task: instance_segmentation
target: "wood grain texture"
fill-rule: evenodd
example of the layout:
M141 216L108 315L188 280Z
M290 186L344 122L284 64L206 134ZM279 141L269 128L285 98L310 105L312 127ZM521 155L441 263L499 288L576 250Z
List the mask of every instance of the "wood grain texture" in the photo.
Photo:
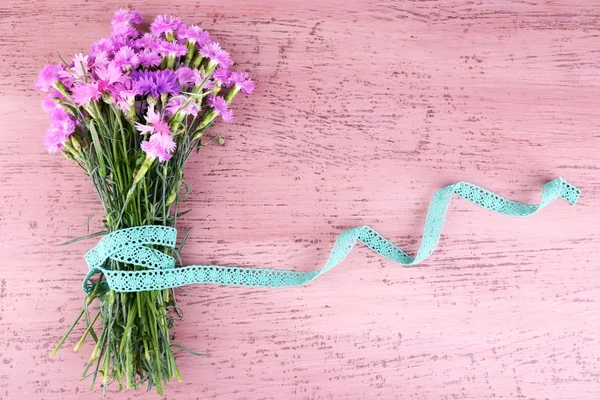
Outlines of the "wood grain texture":
M107 34L112 11L123 6L138 8L147 22L157 13L168 12L183 16L188 23L198 22L231 51L240 68L251 73L258 85L253 96L236 101L234 124L219 126L228 143L203 150L188 166L185 177L197 193L184 204L194 210L183 219L181 228L195 227L184 255L185 262L271 267L307 270L322 266L337 234L345 228L370 224L409 252L416 252L430 197L441 186L464 179L520 201L537 202L542 183L561 175L585 193L576 208L559 201L529 219L501 217L458 200L451 206L440 248L425 265L402 269L360 247L343 265L303 289L276 290L199 286L178 290L185 319L176 326L177 343L213 355L209 359L177 354L185 382L170 385L166 399L600 399L600 189L599 176L600 3L584 0L369 2L328 1L140 2L37 1L7 0L0 5L0 186L0 399L97 399L78 378L92 346L73 354L74 336L54 359L47 353L77 313L82 301L83 254L94 241L58 248L55 244L86 233L86 216L91 212L93 226L99 226L101 208L82 172L61 157L46 155L41 141L47 122L31 84L43 64L56 61L56 50L66 56L86 50L92 41ZM110 399L152 398L156 395L111 392Z

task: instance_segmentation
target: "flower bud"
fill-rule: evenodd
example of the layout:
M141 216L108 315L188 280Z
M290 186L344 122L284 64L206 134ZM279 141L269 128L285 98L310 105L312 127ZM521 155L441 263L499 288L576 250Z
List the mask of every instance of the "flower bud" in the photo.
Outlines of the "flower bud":
M148 96L146 100L147 100L148 104L152 106L156 106L158 99L156 97L152 96Z

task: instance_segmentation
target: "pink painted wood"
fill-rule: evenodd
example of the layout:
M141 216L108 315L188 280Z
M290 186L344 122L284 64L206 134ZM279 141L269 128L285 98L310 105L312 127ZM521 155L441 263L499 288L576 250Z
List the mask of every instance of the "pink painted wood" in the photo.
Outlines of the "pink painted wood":
M141 2L135 5L148 18L168 11L203 25L231 51L241 69L249 71L259 84L254 95L237 102L235 124L219 126L228 141L225 147L211 147L193 159L185 175L197 194L185 204L193 209L181 228L195 227L185 253L185 261L311 270L323 264L336 235L345 228L370 224L409 251L416 251L429 199L438 187L464 179L519 200L537 202L541 184L559 175L579 186L585 193L576 209L559 202L530 219L504 218L460 201L453 203L439 251L424 265L404 270L362 248L351 255L347 263L304 289L272 290L204 286L179 290L185 320L176 326L177 343L212 355L211 359L178 354L185 382L172 384L165 398L290 399L453 399L457 398L598 399L600 395L600 250L598 161L600 152L599 81L600 54L598 47L600 4L584 0L528 1L351 2L306 0L299 2ZM58 249L55 244L86 233L86 216L91 213L93 225L99 226L100 207L81 171L62 158L45 154L41 140L47 121L31 84L42 64L56 61L56 50L66 56L86 49L92 41L107 33L111 13L123 2L5 1L1 7L0 76L0 178L3 205L0 209L0 399L97 399L78 378L91 346L73 354L74 336L55 359L48 352L76 314L82 302L83 255L93 240ZM153 397L142 393L110 393L110 399Z

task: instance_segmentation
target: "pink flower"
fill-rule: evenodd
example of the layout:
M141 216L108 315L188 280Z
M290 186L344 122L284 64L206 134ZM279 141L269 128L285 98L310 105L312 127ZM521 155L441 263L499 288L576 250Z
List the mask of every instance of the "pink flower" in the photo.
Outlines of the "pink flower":
M233 63L228 52L224 50L220 47L219 43L215 42L211 42L200 49L200 53L202 56L210 59L210 63L214 66L218 65L224 68L227 68L233 64Z
M247 95L251 93L255 89L255 85L253 81L249 79L248 74L244 72L232 72L230 79L231 83L241 90L241 92Z
M226 101L222 97L211 94L208 98L207 102L210 107L212 107L214 112L218 115L222 117L223 121L227 122L231 122L233 117L232 111L228 109L228 105Z
M64 84L66 88L71 88L75 82L75 81L84 79L82 75L80 79L78 75L77 75L71 70L61 69L58 74L58 78L60 82Z
M161 40L157 42L157 52L164 57L179 57L187 54L187 47L183 45L176 43L169 42L165 40Z
M188 67L181 67L176 70L177 78L178 82L182 87L187 86L193 86L199 78L199 71L196 69L192 69Z
M160 114L155 110L154 106L150 106L145 117L147 125L136 123L136 127L141 134L151 134L149 141L142 142L141 147L148 157L157 158L162 162L167 161L172 157L171 154L176 148L176 144L173 139L171 130L167 122L163 120Z
M143 51L138 54L139 60L139 64L143 66L150 67L160 66L162 59L155 51L148 49Z
M190 42L195 44L199 47L209 44L211 40L208 32L204 31L199 27L195 25L193 25L186 28L185 26L181 27L177 32L178 39L182 42Z
M136 41L138 47L140 48L156 50L157 46L157 39L149 33L145 33L143 36Z
M109 57L109 55L107 51L102 51L95 53L95 55L93 58L93 63L94 67L104 66L108 64L110 62Z
M158 145L168 153L172 152L176 148L176 144L170 134L155 134L151 136L149 141L158 143Z
M179 96L171 98L165 109L165 116L169 117L175 114L179 111L179 113L183 116L191 115L195 116L198 114L199 110L194 100L189 101L189 98L184 96ZM184 106L185 102L189 103Z
M58 110L62 110L62 107L54 101L52 100L52 96L48 95L43 99L42 103L42 107L48 114L52 114L53 112Z
M75 74L76 74L76 78L82 78L88 74L89 70L88 56L81 53L74 56L72 64L73 64L72 68Z
M105 90L109 90L113 88L113 84L117 82L122 78L123 74L120 68L114 60L105 65L96 68L96 75L98 79L97 86L98 90L101 92Z
M172 34L184 25L180 18L178 18L165 14L163 14L156 17L150 28L151 32L154 36L159 36L162 34Z
M98 85L95 81L94 83L78 82L72 89L72 100L79 105L85 105L89 104L93 100L98 100L103 92L98 88Z
M58 109L51 112L50 114L52 121L51 125L47 130L44 139L44 145L49 153L54 153L63 149L63 144L75 130L76 125L72 117L61 109Z
M112 20L112 25L123 24L138 24L142 22L141 14L137 11L134 10L132 11L124 9L120 9L116 11Z
M117 106L125 113L129 112L131 108L135 103L135 97L137 93L133 86L133 80L128 77L128 79L123 79L115 84L113 89L111 92L116 101Z
M125 41L129 39L133 39L139 37L139 31L135 27L128 24L119 24L117 25L113 25L111 31L113 35L113 41L120 42L124 44L122 41Z
M113 51L113 49L112 42L107 38L103 38L93 43L90 48L90 56L94 58L95 58L98 53L103 53L101 52L108 53Z
M212 79L217 83L224 87L228 87L230 82L231 72L227 69L223 68L219 68L214 71L212 75Z
M207 74L201 74L203 73L199 71L197 72L199 73L194 75L195 82L194 82L196 86L200 86L205 80L207 78ZM211 79L207 80L203 87L203 89L207 89L208 90L214 88L214 83Z
M171 159L172 155L167 151L165 149L158 140L143 141L140 146L147 156L154 159L158 158L160 162L165 162ZM152 135L151 138L155 136L163 136L161 135Z
M164 121L159 113L155 110L154 106L149 106L145 118L147 124L145 125L138 122L137 121L135 125L138 131L142 134L152 133L152 134L156 133L168 135L172 133L167 122Z
M49 64L44 67L40 72L38 77L34 83L36 88L41 91L47 92L59 79L59 74L62 70L61 66L53 64Z
M132 48L128 46L123 46L115 55L114 60L115 64L123 70L130 70L135 68L139 65L140 61L139 57L136 53Z
M160 134L171 137L170 136L172 133L169 125L166 121L162 120L159 120L153 124L154 132Z

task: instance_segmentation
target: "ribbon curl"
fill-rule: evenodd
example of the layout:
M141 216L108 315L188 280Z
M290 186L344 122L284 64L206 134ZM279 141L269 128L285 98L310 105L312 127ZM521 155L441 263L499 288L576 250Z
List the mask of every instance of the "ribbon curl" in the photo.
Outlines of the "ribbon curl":
M134 292L172 288L192 284L212 284L275 288L301 286L310 282L342 262L359 241L378 254L396 263L406 266L416 265L429 257L437 247L442 231L447 211L453 194L483 208L508 216L531 216L559 197L574 206L582 192L560 177L543 185L541 204L528 204L508 199L470 183L462 182L447 186L435 192L427 213L421 245L415 257L409 255L369 226L364 226L346 230L338 236L325 266L318 270L303 272L286 270L204 265L195 265L175 268L175 259L157 248L175 248L177 232L174 228L152 225L129 228L116 231L104 236L95 247L86 253L85 258L89 271L83 282L83 290L89 295L95 286L90 280L95 274L102 273L107 281L101 283L100 291L111 289L118 292ZM111 270L106 267L109 259L137 266L145 269L133 271Z

